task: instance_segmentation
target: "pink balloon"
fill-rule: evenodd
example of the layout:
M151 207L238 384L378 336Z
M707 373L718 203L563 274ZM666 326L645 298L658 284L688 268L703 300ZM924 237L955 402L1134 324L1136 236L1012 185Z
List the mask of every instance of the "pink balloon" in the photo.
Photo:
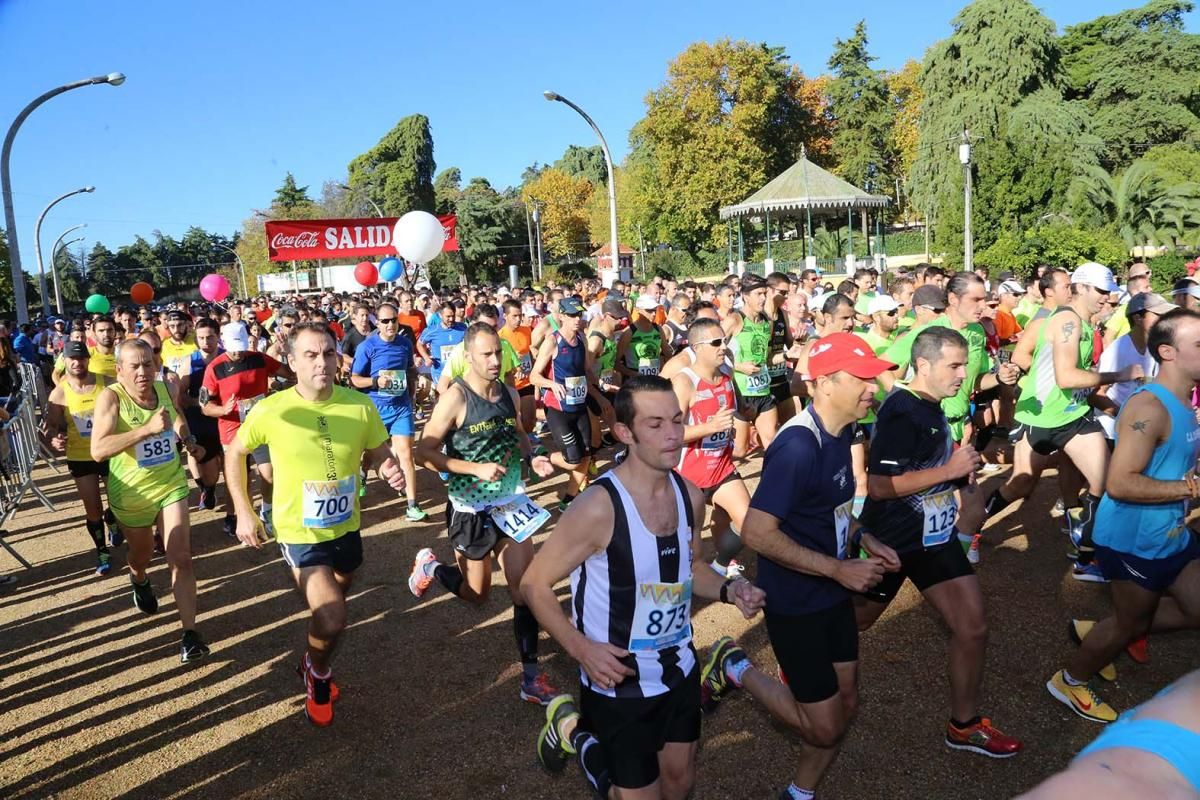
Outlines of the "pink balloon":
M230 287L228 282L224 277L219 274L214 273L205 276L201 281L199 286L202 297L211 302L221 302L230 294Z

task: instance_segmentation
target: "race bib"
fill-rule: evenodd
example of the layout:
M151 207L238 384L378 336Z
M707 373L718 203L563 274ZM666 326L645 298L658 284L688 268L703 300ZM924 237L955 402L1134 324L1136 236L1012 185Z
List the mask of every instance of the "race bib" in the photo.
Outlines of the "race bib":
M638 586L634 615L630 633L629 650L656 651L686 643L691 638L690 605L692 593L692 580L681 583L642 583Z
M331 528L349 520L352 514L357 490L357 476L351 476L340 480L312 481L303 481L302 490L302 525L306 527L319 528Z
M172 359L167 365L169 369L179 375L184 375L184 368L190 364L190 356L186 357Z
M82 438L90 438L93 424L93 413L91 411L81 414L72 414L74 426L78 435Z
M837 546L837 558L842 559L847 558L848 541L851 521L853 517L853 498L841 504L834 509L834 517Z
M379 370L377 378L388 378L392 383L386 388L380 388L378 393L389 395L402 395L407 389L407 374L405 370Z
M650 359L644 358L639 360L638 365L638 374L643 375L658 375L662 364L658 358Z
M532 371L533 363L532 352L528 352L520 356L519 363L519 370L526 374L530 373Z
M1089 399L1095 388L1086 388L1084 389L1077 389L1072 392L1071 405L1075 407L1087 404Z
M264 398L262 394L246 399L239 399L237 402L237 409L240 421L244 422L250 411L256 404Z
M746 394L763 394L769 389L770 381L770 374L764 365L757 373L746 378Z
M138 442L135 448L137 467L145 469L170 462L176 456L175 443L175 435L173 430L168 430Z
M586 376L565 377L564 384L566 389L565 404L573 406L582 404L586 401L587 391Z
M599 379L599 381L602 385L613 386L617 385L616 371L613 369L609 369L601 372Z
M771 378L781 377L786 375L787 367L786 361L775 364L771 364L768 368L768 373Z
M705 451L718 451L714 455L723 451L733 446L734 434L733 428L711 434L703 439L701 443L701 449Z
M957 518L958 509L953 490L948 490L922 497L924 524L922 539L923 547L927 549L944 544L949 540Z
M550 518L550 512L523 495L518 495L504 503L489 509L489 514L499 530L518 543L522 542L542 527Z
M439 360L443 366L447 364L456 345L444 345L440 347L440 352Z

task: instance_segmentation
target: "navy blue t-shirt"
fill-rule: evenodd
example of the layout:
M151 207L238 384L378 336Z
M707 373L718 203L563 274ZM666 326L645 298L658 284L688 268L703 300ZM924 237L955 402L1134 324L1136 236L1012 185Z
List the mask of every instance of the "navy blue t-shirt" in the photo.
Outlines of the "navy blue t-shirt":
M780 531L802 546L834 558L847 558L849 526L855 489L850 449L854 426L849 424L836 438L827 432L810 406L782 427L765 453L761 477L750 506L780 519ZM766 592L766 612L792 615L812 613L826 609L850 597L848 590L832 579L800 573L759 554L756 584Z

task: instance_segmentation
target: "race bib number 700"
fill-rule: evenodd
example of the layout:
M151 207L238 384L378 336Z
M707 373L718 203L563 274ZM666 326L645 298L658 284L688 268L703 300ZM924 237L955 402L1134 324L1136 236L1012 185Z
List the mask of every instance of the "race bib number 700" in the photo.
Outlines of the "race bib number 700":
M323 528L331 528L349 520L354 510L357 490L357 476L351 476L340 480L312 481L304 481L302 487L302 523L304 527Z

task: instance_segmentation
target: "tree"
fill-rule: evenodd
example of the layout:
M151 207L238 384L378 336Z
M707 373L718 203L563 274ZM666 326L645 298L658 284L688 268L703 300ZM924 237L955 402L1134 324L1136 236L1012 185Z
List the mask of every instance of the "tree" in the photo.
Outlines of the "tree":
M563 156L553 164L554 168L558 169L574 177L584 177L595 186L607 183L607 168L602 149L599 145L588 147L582 147L575 145L569 145Z
M531 204L536 201L540 207L543 248L554 257L567 257L586 252L589 244L587 206L588 200L594 189L584 177L573 177L560 170L551 167L543 170L536 180L526 185L522 192L522 200Z
M669 64L666 82L646 96L646 115L631 132L631 159L638 163L639 191L655 200L647 209L651 224L647 229L651 240L676 243L693 254L702 248L723 246L726 227L718 221L718 207L735 202L791 165L799 156L805 133L814 127L807 108L799 101L801 74L789 65L784 50L747 42L724 39L714 43L694 43Z
M86 298L84 281L79 258L64 247L55 252L52 266L55 273L58 277L59 293L64 303L79 303Z
M307 193L308 186L298 187L293 174L289 171L286 175L283 183L276 192L272 207L286 213L311 204L312 200Z
M894 109L889 140L889 146L895 157L894 170L896 175L906 187L918 152L920 109L923 97L919 79L921 64L911 58L899 71L889 74L886 79L891 103ZM902 196L904 204L900 210L908 214L907 191Z
M639 226L644 225L644 217L641 206L642 196L634 185L634 178L627 168L617 167L615 171L618 215L618 235L622 243L637 248L639 241ZM606 185L600 185L595 187L587 203L588 228L591 241L597 243L608 243L611 238L609 199Z
M831 77L825 74L811 79L807 78L794 66L791 90L796 101L801 106L806 123L799 136L805 147L807 156L813 163L826 168L831 168L835 165L832 154L833 144L833 133L836 127L836 121L831 110L828 89Z
M1088 168L1072 185L1070 192L1071 209L1077 221L1097 227L1103 226L1116 233L1128 248L1149 244L1173 243L1187 236L1200 219L1200 185L1191 183L1168 185L1154 163L1139 160L1116 176L1097 166Z
M428 118L419 114L405 117L370 150L351 161L349 167L349 185L355 190L364 192L388 214L399 216L411 210L435 211L435 200L433 178L436 166L433 155L433 141Z
M433 184L435 199L435 213L440 215L453 213L456 205L462 193L461 183L462 179L460 170L456 167L449 167L438 174Z
M475 282L480 272L486 272L488 278L495 278L505 250L523 241L524 225L524 215L517 200L502 196L482 177L472 179L464 189L456 206L460 252L468 282Z
M1190 182L1200 182L1200 152L1193 143L1180 143L1156 146L1147 150L1141 160L1154 164L1168 185Z
M86 260L85 282L88 294L95 293L106 294L115 291L114 281L117 277L113 270L116 266L114 253L100 242L95 242Z
M868 54L865 21L859 21L850 40L836 40L834 52L829 61L833 76L828 85L831 112L836 124L833 134L832 151L836 173L856 186L891 189L894 158L889 147L893 113L888 87L881 73L871 68L870 63L875 58Z

